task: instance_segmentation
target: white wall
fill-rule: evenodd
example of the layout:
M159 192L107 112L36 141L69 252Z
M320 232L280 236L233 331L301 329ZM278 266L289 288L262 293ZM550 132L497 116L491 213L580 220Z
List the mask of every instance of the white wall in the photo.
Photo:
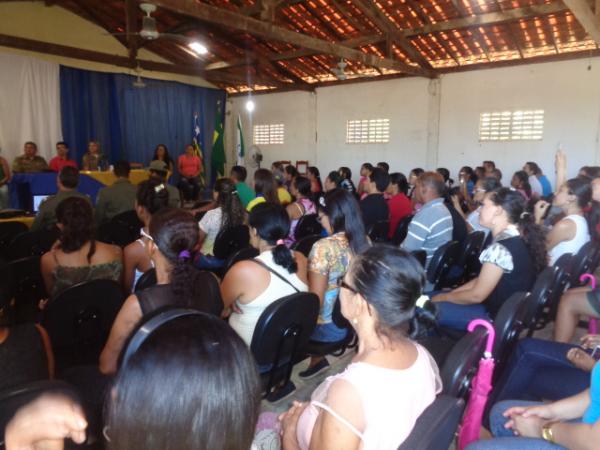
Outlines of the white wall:
M600 164L600 85L597 81L600 68L600 58L595 58L494 69L479 70L442 76L439 84L422 78L411 78L319 88L316 93L296 92L259 95L253 98L256 108L251 117L244 109L246 97L234 97L229 100L228 140L229 161L234 161L233 129L238 112L243 119L246 147L252 145L252 123L285 123L285 145L261 146L267 168L274 159L308 160L319 167L323 175L328 171L343 165L349 166L357 176L361 162L388 161L394 171L399 170L407 173L414 167L434 168L445 165L455 176L461 165L480 165L483 159L494 159L504 174L503 182L508 183L513 172L520 169L526 160L536 160L548 176L554 178L554 153L560 142L568 154L570 175L574 175L581 165ZM480 143L478 139L479 116L480 112L519 108L545 110L544 138L535 142L494 142ZM391 135L389 144L351 145L345 143L346 121L360 118L390 118Z

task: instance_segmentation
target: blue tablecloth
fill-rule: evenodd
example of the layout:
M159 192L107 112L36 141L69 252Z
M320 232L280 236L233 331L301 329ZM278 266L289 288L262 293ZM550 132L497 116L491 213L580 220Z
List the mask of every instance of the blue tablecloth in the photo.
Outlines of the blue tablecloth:
M14 173L9 185L10 195L11 207L17 209L32 210L32 196L37 195L48 195L56 193L58 189L57 184L57 173L44 172L42 173ZM80 174L79 181L78 191L89 196L93 204L95 204L97 193L104 185L96 180L86 175Z

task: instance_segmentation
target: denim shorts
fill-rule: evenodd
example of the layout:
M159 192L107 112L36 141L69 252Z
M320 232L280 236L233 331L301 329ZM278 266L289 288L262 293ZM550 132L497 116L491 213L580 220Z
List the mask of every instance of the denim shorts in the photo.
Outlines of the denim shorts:
M600 316L600 288L595 288L587 293L587 298L588 302L594 311Z
M311 340L319 342L335 342L340 341L346 337L348 330L344 328L337 327L334 323L330 322L330 323L321 324L317 324L317 325L311 337Z

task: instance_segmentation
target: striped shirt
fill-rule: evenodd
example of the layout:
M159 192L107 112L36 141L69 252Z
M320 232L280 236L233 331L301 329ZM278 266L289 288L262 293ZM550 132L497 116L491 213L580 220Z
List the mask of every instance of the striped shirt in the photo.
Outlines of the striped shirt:
M447 242L452 240L453 226L452 216L446 207L442 198L437 198L425 204L415 215L409 225L407 236L401 247L408 251L423 250L427 253L427 268L435 250Z

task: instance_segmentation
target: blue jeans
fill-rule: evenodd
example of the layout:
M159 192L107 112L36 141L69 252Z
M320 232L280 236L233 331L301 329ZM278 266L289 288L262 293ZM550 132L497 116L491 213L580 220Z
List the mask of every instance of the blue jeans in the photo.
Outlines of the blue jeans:
M349 331L345 328L339 328L332 322L329 323L321 324L317 324L313 333L310 338L312 341L323 342L335 342L343 340L346 336Z
M447 302L437 302L436 305L438 309L438 326L445 328L449 328L457 330L466 330L469 323L475 319L480 319L489 320L490 318L484 305L479 304L467 305L463 305Z
M225 261L216 257L212 255L205 255L201 254L195 259L194 263L195 267L201 270L219 269L225 266Z
M535 402L530 402L509 400L495 404L490 415L490 430L495 438L491 439L478 441L468 446L466 450L566 450L564 447L550 443L542 439L515 437L513 431L505 429L504 426L508 419L503 416L504 411L515 406L533 406L541 403Z
M510 358L506 367L496 385L492 399L492 403L515 398L538 401L543 399L553 401L572 396L577 394L589 387L591 378L589 373L575 367L567 360L566 355L573 345L537 339L529 338L520 341Z

